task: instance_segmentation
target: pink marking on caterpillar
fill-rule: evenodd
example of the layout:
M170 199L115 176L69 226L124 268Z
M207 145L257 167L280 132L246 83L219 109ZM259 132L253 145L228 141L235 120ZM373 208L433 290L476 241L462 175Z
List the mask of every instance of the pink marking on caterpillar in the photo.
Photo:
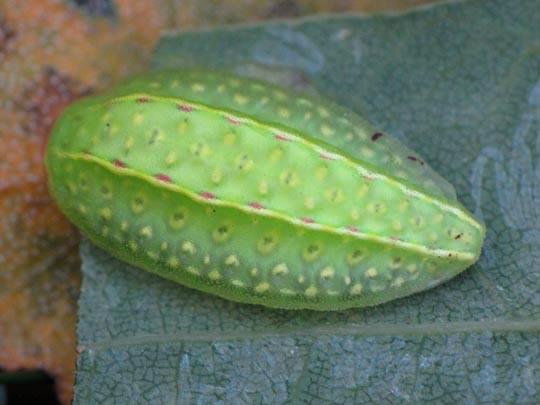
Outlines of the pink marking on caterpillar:
M172 183L172 180L168 175L160 173L158 175L157 173L154 177L159 180L166 183Z
M127 167L125 163L117 159L114 159L113 163L115 167L121 168L125 168Z
M181 111L186 112L191 112L195 109L191 106L186 105L182 104L184 105L179 105L178 107Z
M216 195L210 192L205 192L207 191L199 193L200 196L208 200L212 200L217 198Z

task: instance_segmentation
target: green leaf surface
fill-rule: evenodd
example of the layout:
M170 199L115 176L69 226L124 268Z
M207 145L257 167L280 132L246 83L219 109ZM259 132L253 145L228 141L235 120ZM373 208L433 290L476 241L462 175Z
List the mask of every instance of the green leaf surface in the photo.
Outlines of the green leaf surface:
M120 262L85 241L82 248L84 278L80 306L78 370L75 403L229 404L372 403L449 403L540 402L540 78L540 9L537 1L476 0L444 4L399 15L366 17L356 16L331 16L199 32L169 33L162 38L154 59L155 69L176 66L216 67L308 87L367 116L376 126L396 136L419 153L452 184L464 205L485 221L488 230L483 254L477 265L435 289L377 307L338 312L282 311L230 302L171 283Z

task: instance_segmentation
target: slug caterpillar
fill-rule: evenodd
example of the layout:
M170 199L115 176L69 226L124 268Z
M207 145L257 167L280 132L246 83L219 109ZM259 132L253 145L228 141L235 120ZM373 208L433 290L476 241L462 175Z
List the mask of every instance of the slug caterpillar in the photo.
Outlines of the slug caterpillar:
M176 70L149 74L127 81L105 94L84 99L70 106L56 123L50 138L46 157L51 192L66 216L92 241L118 258L184 285L236 301L290 309L336 310L378 304L435 286L464 270L479 258L486 228L458 203L453 188L413 152L388 135L379 132L360 116L321 98L292 91L257 80L204 70Z

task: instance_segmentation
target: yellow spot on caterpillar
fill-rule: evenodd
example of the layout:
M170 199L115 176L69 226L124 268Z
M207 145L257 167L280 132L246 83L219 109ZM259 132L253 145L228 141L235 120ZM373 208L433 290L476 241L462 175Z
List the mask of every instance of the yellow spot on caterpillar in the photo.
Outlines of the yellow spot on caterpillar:
M407 200L404 200L400 202L398 207L400 212L404 212L409 208L410 204L411 203Z
M410 273L414 273L418 271L417 265L415 264L411 264L407 265L407 271Z
M129 136L125 142L124 144L124 148L127 150L130 150L133 146L135 141L134 137L130 136Z
M113 115L109 112L107 112L101 116L101 121L102 123L106 123L111 120L112 116Z
M332 136L335 134L335 130L328 126L323 124L321 127L321 133L325 136L330 137L328 136Z
M242 281L237 279L233 279L231 282L234 286L239 287L243 287L245 285Z
M357 194L358 197L362 198L366 196L369 190L369 186L365 184L364 184L359 187Z
M368 140L369 136L369 134L365 132L366 131L358 127L356 127L354 131L355 131L356 136L362 141L364 141Z
M255 83L256 84L251 84L251 86L250 86L253 90L260 91L265 91L266 89L265 87L259 84Z
M328 280L329 279L333 278L335 274L335 268L330 266L327 266L321 270L321 277Z
M343 191L341 189L334 188L325 190L324 194L326 199L331 202L336 203L343 201L344 195Z
M263 282L259 284L255 287L255 292L258 293L263 293L269 290L270 286L270 284L266 282Z
M121 231L126 232L128 229L128 225L127 221L123 220L121 223L120 227Z
M189 127L187 120L181 120L177 126L177 133L183 135L187 133L188 133Z
M330 115L329 111L326 109L322 107L319 107L317 110L319 114L322 118L328 118Z
M305 277L302 275L301 274L298 278L298 282L301 284L303 284L305 281Z
M87 208L84 204L80 203L78 205L78 209L82 214L86 214L87 212Z
M280 160L283 156L284 152L282 148L275 148L271 151L270 156L270 160L274 162L276 162Z
M358 209L357 208L353 208L351 211L351 219L355 221L356 221L360 218L360 214Z
M223 141L225 145L230 146L234 145L236 141L236 134L229 132L224 135Z
M144 114L140 113L142 112L138 112L134 114L132 119L132 123L137 126L142 124L144 120Z
M401 277L396 277L391 284L391 286L399 288L400 287L404 284L405 280Z
M360 282L356 283L351 287L350 292L351 295L357 295L361 294L363 289L363 286Z
M77 191L77 187L73 182L69 181L68 181L67 185L70 192L73 194Z
M216 281L222 278L222 277L218 270L216 268L208 273L208 278L214 281Z
M441 223L444 217L445 216L441 213L437 214L436 214L433 221L434 224L438 224Z
M265 180L261 180L258 187L258 190L260 194L264 195L268 193L268 185L266 181Z
M205 255L203 261L204 264L208 265L210 262L210 257L209 255Z
M169 216L168 221L169 226L174 230L178 230L184 227L187 214L186 210L182 208L178 208Z
M318 289L314 286L309 286L305 291L305 295L309 297L313 297L317 295L318 293Z
M145 226L140 229L140 235L143 236L144 236L149 239L152 238L153 234L152 227L150 226Z
M190 273L194 275L199 276L200 274L199 270L196 268L192 266L187 266L186 270Z
M256 277L258 274L258 268L254 267L256 268L252 268L250 271L250 275L253 277Z
M128 247L132 252L136 252L138 249L138 244L133 240L129 240L128 243Z
M190 241L185 241L182 245L182 251L191 255L195 254L196 252L196 248L194 244Z
M392 223L392 229L397 232L402 230L402 225L400 221L398 220L394 220Z
M229 266L231 266L238 267L240 263L236 255L229 255L225 260L225 264Z
M275 275L283 275L288 273L288 268L286 264L285 263L281 263L277 265L272 269L272 273Z
M211 181L216 184L220 183L223 177L223 174L221 169L217 167L213 170L211 177Z
M147 137L149 144L156 144L160 143L164 140L164 136L162 132L162 131L156 129L150 133L147 134Z
M367 205L367 209L369 213L374 214L384 214L386 211L386 205L380 202L371 202Z
M277 244L277 235L275 234L268 234L270 235L266 235L259 239L257 243L257 247L258 251L262 254L267 254L273 251Z
M394 257L390 262L389 267L392 269L396 269L401 267L403 263L402 264L402 259L399 257Z
M348 275L344 277L344 281L347 286L351 284L351 280L350 275L349 277Z
M109 227L105 226L103 226L101 232L102 235L104 236L108 236L110 230Z
M304 201L304 205L307 209L311 209L310 210L315 208L315 202L313 197L311 196L307 196Z
M223 242L229 239L231 235L231 227L227 224L222 224L216 228L212 233L213 239L217 242Z
M308 262L311 262L315 260L320 256L321 252L321 247L317 244L310 244L303 249L302 254L303 258Z
M202 92L206 90L206 88L203 84L199 83L193 83L191 87L191 89L195 92Z
M233 97L233 99L236 103L241 105L245 105L249 100L246 96L239 94L235 94Z
M375 278L378 274L378 272L376 268L372 267L365 271L365 276L369 278Z
M357 249L347 255L347 261L350 266L355 265L361 262L364 256L363 252L360 250Z
M273 94L277 100L282 100L286 98L286 94L281 91L277 90L273 92Z
M193 143L190 147L190 150L192 154L201 159L207 159L210 154L211 154L211 150L207 143L200 142L195 142L197 143Z
M172 151L168 153L165 160L166 165L169 167L176 163L177 161L177 157L176 152Z
M363 147L360 149L360 153L364 156L368 158L372 158L375 154L373 150L369 148L365 147Z
M245 154L240 154L235 160L235 166L241 171L245 173L250 171L253 167L254 166L254 162L253 160L248 158Z
M283 118L289 118L291 114L290 110L286 108L282 107L280 108L278 108L278 115Z
M112 211L109 207L105 207L101 209L100 208L99 214L102 219L106 220L110 220L112 216Z
M157 260L159 256L158 255L157 253L151 250L148 250L146 253L148 257L149 257L154 260Z
M340 294L340 292L335 290L327 290L326 293L327 295L332 296L336 296Z
M322 166L318 168L315 175L316 175L316 179L320 181L324 180L327 177L328 173L328 169L326 166Z
M293 295L296 293L292 290L287 288L283 288L279 290L281 294L286 295Z
M298 185L299 183L299 177L297 173L298 172L292 171L287 169L282 172L280 176L280 181L285 185L290 187L294 187Z
M162 241L160 248L162 251L166 251L168 248L168 244L165 240L163 243Z
M100 189L101 194L104 199L110 200L112 197L111 185L107 182L107 183L102 185Z
M137 196L132 200L130 205L133 213L138 214L142 213L144 209L145 202L145 198L141 195L140 195L138 196Z

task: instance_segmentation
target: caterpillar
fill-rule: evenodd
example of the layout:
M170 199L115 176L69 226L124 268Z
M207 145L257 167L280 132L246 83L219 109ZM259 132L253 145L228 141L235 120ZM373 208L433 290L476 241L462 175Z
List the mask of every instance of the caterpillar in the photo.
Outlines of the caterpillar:
M184 285L234 301L286 309L337 310L375 305L430 288L458 274L478 260L485 235L485 227L457 201L453 187L431 169L424 159L387 134L379 131L362 117L330 101L257 80L214 71L181 69L149 73L124 82L105 93L80 100L68 107L55 124L48 143L46 161L50 192L63 212L93 243L128 263Z

